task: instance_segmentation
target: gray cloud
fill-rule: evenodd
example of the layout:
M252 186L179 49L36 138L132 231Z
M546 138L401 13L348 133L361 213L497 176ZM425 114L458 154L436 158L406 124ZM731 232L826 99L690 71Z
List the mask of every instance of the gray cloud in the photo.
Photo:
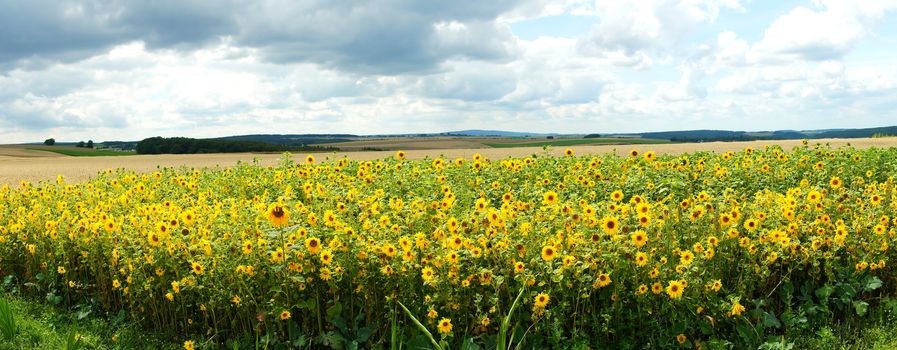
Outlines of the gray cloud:
M442 62L456 58L493 61L508 61L516 54L516 40L507 26L496 23L498 17L518 5L517 1L428 1L406 0L356 1L254 1L244 0L224 1L146 1L104 0L76 3L48 0L20 2L3 0L0 4L0 69L31 66L37 69L56 61L69 62L80 60L105 51L113 46L134 41L143 41L149 49L171 49L188 52L227 39L234 45L258 49L262 59L277 63L308 62L339 70L375 74L424 73L436 71Z
M515 1L422 1L396 1L303 3L298 6L284 6L275 2L262 3L252 8L254 15L240 18L241 31L236 37L236 44L259 48L263 58L277 63L310 62L345 71L380 74L415 73L429 73L437 69L440 63L453 58L465 58L477 60L510 60L515 54L515 40L509 29L496 23L495 19L502 13L514 7Z
M0 63L28 59L38 62L51 61L72 62L92 56L118 44L139 40L154 48L166 48L180 46L193 47L234 31L236 26L228 4L197 1L93 1L77 2L45 0L27 1L9 1L0 2Z

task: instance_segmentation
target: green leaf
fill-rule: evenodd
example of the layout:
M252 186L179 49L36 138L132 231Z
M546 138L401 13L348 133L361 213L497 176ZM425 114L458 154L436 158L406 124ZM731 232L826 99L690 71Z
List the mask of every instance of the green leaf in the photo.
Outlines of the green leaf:
M781 323L778 319L774 314L768 312L764 312L763 319L763 323L765 327L779 328L781 327Z
M370 328L366 327L362 327L357 330L356 335L356 339L359 343L363 343L367 341L370 337L372 335L372 331Z
M867 281L864 287L864 290L868 292L868 291L872 291L881 287L883 283L882 282L878 277L874 276L871 276Z
M748 324L744 323L739 323L736 327L736 331L741 338L745 340L745 343L754 343L756 338L754 331Z
M326 312L328 319L333 319L338 316L339 316L342 311L342 305L340 302L336 302L335 304L330 307L327 308Z
M481 347L475 343L474 342L473 338L466 338L462 344L461 349L462 350L481 350Z
M88 309L86 310L82 310L77 312L77 319L80 320L81 320L87 317L91 312L92 311Z
M824 285L823 287L818 288L815 292L816 296L820 299L824 301L828 299L832 294L834 292L834 288L832 286L828 285Z
M854 301L853 304L854 309L858 316L863 316L867 313L868 307L868 303L864 301Z

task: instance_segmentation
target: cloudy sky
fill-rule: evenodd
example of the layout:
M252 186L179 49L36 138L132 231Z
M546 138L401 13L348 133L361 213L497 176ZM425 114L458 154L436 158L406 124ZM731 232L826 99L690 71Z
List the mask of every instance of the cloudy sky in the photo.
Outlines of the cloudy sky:
M254 133L341 133L372 134L487 129L566 133L658 131L705 128L739 130L809 129L897 125L897 0L828 0L806 1L715 0L565 1L525 0L381 0L363 1L341 0L105 1L0 0L0 143L31 142L54 136L57 140L137 140L154 135L204 137Z

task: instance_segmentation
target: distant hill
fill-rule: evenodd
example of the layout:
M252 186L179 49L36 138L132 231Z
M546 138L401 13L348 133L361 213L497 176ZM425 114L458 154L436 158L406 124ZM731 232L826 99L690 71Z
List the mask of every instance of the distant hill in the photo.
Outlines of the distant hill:
M455 131L437 134L439 136L462 136L485 137L535 137L554 136L558 136L562 134L550 133L539 133L517 132L494 130L464 130L460 131Z
M825 131L814 135L815 138L854 138L871 137L875 135L892 135L897 136L897 126L890 126L888 127L869 128L861 129L848 129Z
M695 142L773 140L800 139L841 138L863 138L884 135L897 135L897 125L887 127L848 129L809 130L801 131L789 130L767 131L756 131L752 132L719 130L695 130L654 132L626 135L648 138L666 139L677 142Z

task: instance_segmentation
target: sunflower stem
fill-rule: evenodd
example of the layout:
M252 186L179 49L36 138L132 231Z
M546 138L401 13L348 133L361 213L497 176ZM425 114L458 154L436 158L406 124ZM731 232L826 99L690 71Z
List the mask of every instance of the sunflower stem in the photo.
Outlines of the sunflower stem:
M443 347L435 340L433 336L426 327L422 325L419 321L400 301L396 301L398 304L411 319L416 326L425 334L433 345L436 350L443 350Z

